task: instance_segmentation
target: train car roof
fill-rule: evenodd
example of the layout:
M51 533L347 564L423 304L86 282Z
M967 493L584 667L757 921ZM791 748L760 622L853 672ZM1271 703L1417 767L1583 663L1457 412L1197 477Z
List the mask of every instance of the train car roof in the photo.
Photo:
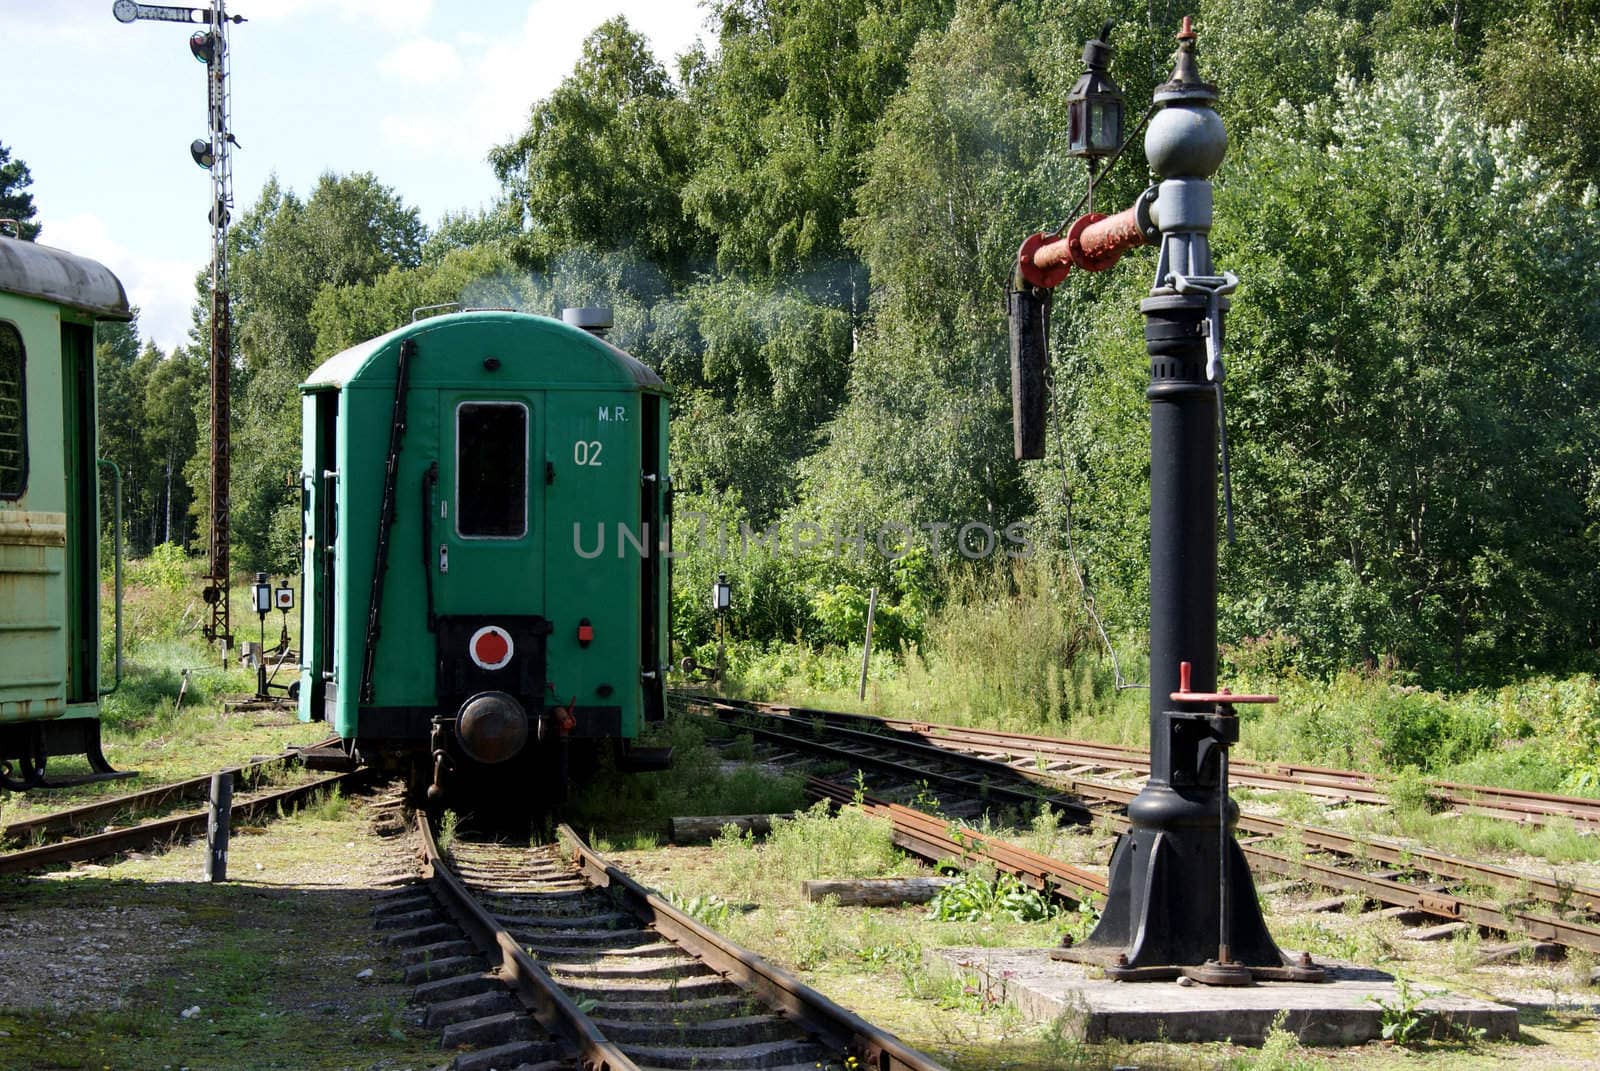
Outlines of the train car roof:
M93 314L96 318L128 321L132 316L124 287L111 271L96 261L37 243L0 236L0 291L40 299Z
M399 343L413 337L422 345L427 336L449 334L453 343L484 346L486 356L509 357L514 350L506 348L535 339L551 344L546 349L550 359L540 361L537 369L520 368L508 360L506 366L517 378L551 386L626 386L665 393L666 385L653 370L624 351L590 333L549 317L506 311L468 311L419 320L335 354L310 373L301 389L308 391L345 387L361 380L392 386ZM420 386L419 377L434 378L434 370L413 362L407 375Z

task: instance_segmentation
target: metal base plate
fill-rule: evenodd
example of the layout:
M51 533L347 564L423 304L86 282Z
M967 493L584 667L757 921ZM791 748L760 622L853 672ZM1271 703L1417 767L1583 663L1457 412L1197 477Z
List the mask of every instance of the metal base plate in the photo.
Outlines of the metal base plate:
M1123 958L1120 953L1090 947L1051 949L1049 955L1051 959L1101 967L1107 980L1127 982L1172 981L1184 976L1207 986L1248 985L1263 981L1313 983L1329 981L1327 973L1304 956L1275 965L1219 964L1212 959L1201 965L1166 965L1132 966L1116 961Z
M1204 965L1182 968L1182 975L1191 980L1208 986L1239 986L1252 985L1256 982L1250 968L1238 963L1223 963L1209 959Z

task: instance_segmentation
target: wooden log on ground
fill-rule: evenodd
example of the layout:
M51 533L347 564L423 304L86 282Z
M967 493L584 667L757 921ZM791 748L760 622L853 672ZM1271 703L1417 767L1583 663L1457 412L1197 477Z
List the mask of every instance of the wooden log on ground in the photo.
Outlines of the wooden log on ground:
M806 880L801 883L804 896L813 903L833 895L841 906L890 906L902 904L919 904L931 901L940 890L958 879L943 877L912 877L908 878L876 878L825 880Z
M671 841L678 845L709 842L717 837L726 825L736 826L741 832L752 832L758 835L769 834L773 820L788 818L788 815L760 815L697 816L672 817L669 821Z

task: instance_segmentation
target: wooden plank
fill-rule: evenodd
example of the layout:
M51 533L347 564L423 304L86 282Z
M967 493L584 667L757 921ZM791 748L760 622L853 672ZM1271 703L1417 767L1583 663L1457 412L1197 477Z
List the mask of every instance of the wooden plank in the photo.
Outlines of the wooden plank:
M912 877L907 878L879 878L807 880L801 883L803 895L810 901L817 902L829 896L835 897L841 906L886 906L927 903L942 889L958 879L943 877Z
M716 838L725 826L734 825L742 832L751 832L757 835L769 834L773 820L791 817L787 815L761 815L689 816L672 817L669 823L671 840L675 844L707 843Z

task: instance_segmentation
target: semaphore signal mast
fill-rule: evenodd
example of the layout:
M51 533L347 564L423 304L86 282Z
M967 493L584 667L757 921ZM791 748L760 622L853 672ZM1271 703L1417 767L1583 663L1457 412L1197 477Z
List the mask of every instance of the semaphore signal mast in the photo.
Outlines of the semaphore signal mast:
M225 13L225 0L215 0L212 7L203 9L142 4L129 0L115 0L112 15L123 23L145 20L206 25L190 37L190 52L207 67L208 138L192 141L189 151L196 164L210 171L211 279L210 353L209 550L204 599L211 611L202 631L207 640L231 645L229 582L231 439L231 345L227 234L233 202L231 148L237 145L231 130L231 89L228 75L229 51L227 27L245 20Z

